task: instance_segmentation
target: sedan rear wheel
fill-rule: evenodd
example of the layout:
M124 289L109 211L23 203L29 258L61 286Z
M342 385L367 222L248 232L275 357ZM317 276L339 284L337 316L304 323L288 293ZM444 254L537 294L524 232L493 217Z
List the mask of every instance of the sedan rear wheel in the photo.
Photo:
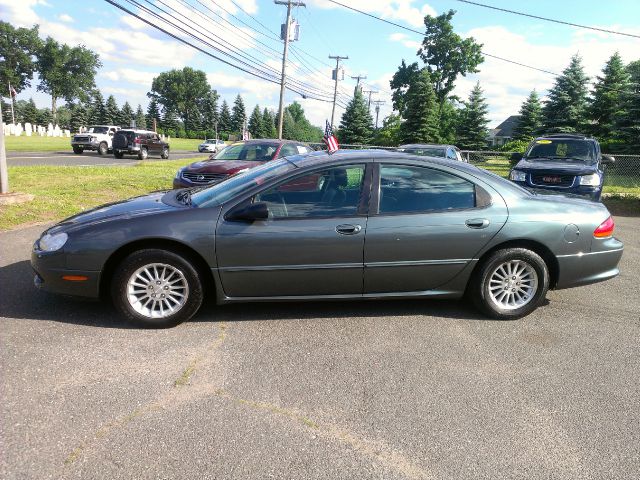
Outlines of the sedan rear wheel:
M147 249L135 252L127 257L119 266L113 278L112 289L112 296L115 305L126 318L140 326L156 328L162 328L176 325L191 318L197 311L202 303L203 295L202 287L197 271L185 258L172 252L156 249Z
M548 290L549 278L548 269L543 259L534 252L523 248L511 248L496 251L479 266L469 286L469 292L472 300L478 308L492 318L501 319L516 319L527 315L537 308Z

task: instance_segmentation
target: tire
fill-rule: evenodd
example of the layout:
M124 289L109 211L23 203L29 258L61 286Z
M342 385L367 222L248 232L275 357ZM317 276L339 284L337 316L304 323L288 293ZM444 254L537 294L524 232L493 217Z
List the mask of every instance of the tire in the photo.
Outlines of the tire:
M74 154L82 154L84 149L82 147L72 146Z
M108 146L106 142L101 142L98 147L98 149L97 151L99 155L106 155L108 152Z
M199 309L203 300L203 290L201 281L197 271L189 261L176 253L159 249L145 249L134 252L124 259L116 269L111 282L111 293L113 302L117 310L130 322L145 328L165 328L177 325L191 318ZM162 294L167 296L158 299Z
M495 251L479 265L469 283L468 293L471 300L478 309L489 317L500 320L509 320L523 317L534 311L545 297L549 286L549 275L547 265L539 255L532 251L522 248L511 248Z
M124 155L122 152L114 152L114 157L117 159L122 159Z
M148 157L148 151L146 147L141 147L141 148L138 155L138 159L141 160L146 160Z
M164 147L161 154L161 158L164 159L168 159L169 157L169 149L168 147Z

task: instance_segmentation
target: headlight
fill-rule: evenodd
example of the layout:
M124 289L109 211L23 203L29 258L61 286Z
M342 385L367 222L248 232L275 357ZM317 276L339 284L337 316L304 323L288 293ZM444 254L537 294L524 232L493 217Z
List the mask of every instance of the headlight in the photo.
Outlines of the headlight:
M52 234L46 234L40 238L39 242L39 246L40 250L49 252L56 251L63 247L67 241L68 237L67 233L61 232L63 233Z
M510 177L509 175L510 180L514 181L525 182L526 180L526 172L521 171L517 170L512 170L510 173Z
M601 181L600 175L596 173L594 174L580 176L580 185L595 186L599 186Z
M178 168L177 174L176 172L175 178L181 178L183 170L184 170L184 168L180 168L179 170Z

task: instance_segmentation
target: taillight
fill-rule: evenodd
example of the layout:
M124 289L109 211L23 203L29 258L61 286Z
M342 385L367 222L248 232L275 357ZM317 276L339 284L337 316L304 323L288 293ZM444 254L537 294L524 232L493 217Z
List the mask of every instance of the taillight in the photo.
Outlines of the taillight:
M134 139L134 143L136 144L140 144L141 142L139 137L137 137Z
M595 229L593 233L594 237L599 238L604 238L612 236L614 229L615 225L612 217L610 216Z

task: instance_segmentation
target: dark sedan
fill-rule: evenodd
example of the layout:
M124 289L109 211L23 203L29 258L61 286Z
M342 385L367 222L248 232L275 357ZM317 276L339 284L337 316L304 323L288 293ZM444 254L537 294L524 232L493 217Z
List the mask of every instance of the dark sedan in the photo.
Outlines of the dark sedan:
M615 278L624 245L613 236L614 223L605 206L588 200L535 194L467 163L374 150L335 153L318 152L271 161L210 187L158 192L93 209L70 218L45 231L34 245L32 257L36 285L51 292L95 298L108 293L119 311L128 319L142 326L161 327L174 325L193 317L206 295L214 295L218 303L237 302L337 299L458 298L465 294L488 316L499 319L521 318L542 303L548 288L562 289Z
M311 147L299 142L284 140L261 139L238 142L228 146L216 154L210 156L209 160L197 162L191 164L178 170L173 181L173 188L186 188L214 184L240 172L259 166L265 162L286 156L304 154L312 151Z

